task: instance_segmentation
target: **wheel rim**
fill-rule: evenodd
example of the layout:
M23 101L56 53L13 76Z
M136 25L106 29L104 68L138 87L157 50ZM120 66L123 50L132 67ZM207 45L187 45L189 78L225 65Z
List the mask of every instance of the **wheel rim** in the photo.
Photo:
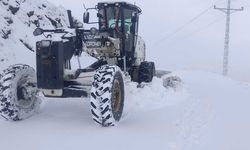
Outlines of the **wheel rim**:
M28 82L29 77L24 77L19 81L17 89L17 105L22 108L25 109L30 108L32 105L34 101L34 94L36 90L35 89L34 84Z
M116 79L115 78L114 82L112 98L112 109L114 113L116 113L120 111L121 103L122 94L121 91L121 87L120 82Z

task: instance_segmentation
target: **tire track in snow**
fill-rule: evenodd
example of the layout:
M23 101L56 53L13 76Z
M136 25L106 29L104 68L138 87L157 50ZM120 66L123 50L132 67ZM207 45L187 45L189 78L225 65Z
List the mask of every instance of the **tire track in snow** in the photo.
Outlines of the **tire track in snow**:
M174 124L178 130L177 139L175 139L175 142L169 144L166 148L168 150L182 150L193 149L193 147L201 144L200 141L203 131L206 130L207 125L208 127L209 122L215 118L215 112L212 107L212 106L208 104L204 104L201 99L190 97L185 106L182 113L181 117Z
M215 112L212 105L202 99L189 92L185 84L179 89L175 90L171 89L167 89L162 86L162 80L155 77L154 81L143 88L137 88L135 83L126 83L126 99L125 110L123 119L126 119L132 112L139 111L144 111L148 112L159 109L176 106L176 109L173 109L173 111L177 111L179 115L176 116L176 120L171 125L176 132L176 133L172 138L171 136L171 141L167 141L165 149L168 150L181 150L192 149L195 145L199 145L202 134L208 125L210 121L215 118Z

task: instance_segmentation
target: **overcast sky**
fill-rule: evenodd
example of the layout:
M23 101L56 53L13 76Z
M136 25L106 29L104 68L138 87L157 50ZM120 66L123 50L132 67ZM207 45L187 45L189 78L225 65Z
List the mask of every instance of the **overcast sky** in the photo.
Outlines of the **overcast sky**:
M224 42L225 28L225 14L217 10L212 9L212 8L199 18L184 28L179 32L173 36L168 36L170 35L200 13L215 4L219 7L226 7L227 0L136 0L138 1L127 0L128 2L135 3L141 8L143 12L140 19L140 33L146 42L148 53L148 58L156 61L159 59L163 59L166 61L158 61L158 66L163 67L167 65L169 67L174 66L180 69L188 68L189 64L193 64L197 62L196 66L193 65L193 70L204 66L208 70L215 72L220 72L220 69L222 61ZM233 13L231 20L230 62L230 65L234 68L244 67L248 68L250 74L250 51L250 0L232 0L232 8L239 8L243 5L246 9L242 12ZM92 7L97 4L98 0L48 0L57 5L61 5L73 11L73 15L80 19L82 18L82 13L84 12L83 3L88 7ZM185 57L189 57L189 62L187 59L183 60ZM170 59L180 59L177 61L173 61ZM210 64L211 60L217 63ZM239 58L244 61L238 62Z

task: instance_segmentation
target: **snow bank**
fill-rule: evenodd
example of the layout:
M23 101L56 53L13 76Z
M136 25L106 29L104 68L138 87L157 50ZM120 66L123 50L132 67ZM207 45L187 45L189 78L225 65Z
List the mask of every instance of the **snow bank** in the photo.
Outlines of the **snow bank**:
M63 26L67 26L67 17L66 10L61 7L56 7L50 3L45 0L14 0L16 1L10 0L0 0L0 70L2 70L8 66L15 63L22 63L30 65L35 67L35 46L36 42L40 37L34 37L33 32L36 27L48 28L52 29L56 27L56 24L60 24Z
M2 149L6 149L13 150L17 149L22 150L26 149L49 150L53 150L57 149L64 150L72 149L76 150L85 149L136 150L141 149L146 150L150 150L154 149L159 150L212 150L230 149L234 150L250 148L248 140L250 138L249 133L250 120L248 116L249 110L250 85L234 81L230 79L222 77L218 75L204 72L187 72L175 73L182 78L183 82L182 88L175 91L163 88L161 80L156 78L154 79L153 83L148 85L143 88L136 88L136 84L132 83L126 83L126 100L124 114L119 126L111 128L100 128L96 127L91 118L89 99L44 99L42 108L40 113L27 120L19 122L11 122L0 120L0 144ZM30 146L27 148L27 138ZM7 138L8 142L5 142Z
M183 101L188 97L188 94L182 86L182 85L177 89L171 89L173 88L166 89L163 85L163 79L155 77L152 83L147 84L142 88L137 88L137 83L132 82L128 81L126 84L126 100L127 104L124 105L129 109L133 109L140 110L138 111L144 110L144 111L157 109L169 106L176 105L177 105Z

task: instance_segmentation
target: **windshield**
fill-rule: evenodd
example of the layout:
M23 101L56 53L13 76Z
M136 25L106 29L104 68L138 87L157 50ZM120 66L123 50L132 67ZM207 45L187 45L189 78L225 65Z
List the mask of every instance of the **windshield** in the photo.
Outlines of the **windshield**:
M100 9L99 12L100 16L99 19L100 25L100 29L119 29L121 26L121 15L120 8L118 7L107 7L104 9Z
M124 9L124 19L125 29L125 33L131 34L129 33L131 33L132 19L131 20L132 16L132 10L126 9Z

